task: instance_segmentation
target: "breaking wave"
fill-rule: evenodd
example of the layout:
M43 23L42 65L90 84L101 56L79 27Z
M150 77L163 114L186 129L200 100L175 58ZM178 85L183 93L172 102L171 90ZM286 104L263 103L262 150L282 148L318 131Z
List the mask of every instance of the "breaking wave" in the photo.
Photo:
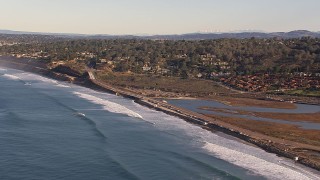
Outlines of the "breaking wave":
M143 119L143 117L139 114L119 104L102 99L98 97L93 96L91 95L78 92L72 92L79 97L90 101L96 104L102 105L104 109L110 112L122 114L125 114L129 116Z
M14 80L19 80L21 79L17 76L9 74L4 74L1 76Z
M54 86L65 88L70 88L70 86L65 85L61 84L57 84Z
M277 155L268 153L258 148L253 147L234 140L223 137L188 123L180 119L148 108L137 104L128 99L121 99L115 96L108 94L100 93L79 87L75 87L78 89L72 94L96 104L102 105L103 109L114 113L125 114L129 116L143 119L153 124L155 128L159 129L164 132L169 133L178 138L182 139L187 137L190 145L195 146L205 152L205 153L226 161L255 173L266 177L270 179L320 179L318 176L313 174L304 168L302 168L290 161L276 156ZM57 86L61 86L57 81L36 75L25 73L19 73L14 75L4 74L5 77L18 80L22 79L33 80L39 80L48 83L52 83ZM90 119L84 117L78 117L89 122ZM78 91L85 90L89 92L90 94L80 92ZM112 98L114 102L106 100ZM103 135L97 131L97 135ZM72 111L76 113L78 111L74 110ZM97 94L89 95L92 93L96 93ZM71 89L72 92L75 89Z
M42 76L32 74L28 73L24 75L29 77L28 78L28 79L37 80L48 83L59 84L57 80L50 79Z
M290 167L290 165L285 162L278 161L278 163L270 162L252 155L228 148L211 143L206 142L203 148L209 152L214 154L218 157L231 163L247 169L251 170L256 173L267 177L271 179L289 179L293 180L310 179L314 179L319 178L314 175L310 174L308 175L304 173L299 171L296 167ZM304 170L299 170L302 171Z
M261 175L269 179L320 179L320 176L317 175L308 170L304 166L300 167L299 165L288 159L279 157L274 154L265 152L264 150L245 144L236 140L221 136L186 122L176 117L170 116L161 112L158 112L136 104L129 108L131 108L143 115L145 119L155 124L156 127L166 132L172 132L172 136L188 136L192 139L189 143L192 145L202 148L206 153L235 165L242 167L257 175ZM186 135L182 135L184 131Z

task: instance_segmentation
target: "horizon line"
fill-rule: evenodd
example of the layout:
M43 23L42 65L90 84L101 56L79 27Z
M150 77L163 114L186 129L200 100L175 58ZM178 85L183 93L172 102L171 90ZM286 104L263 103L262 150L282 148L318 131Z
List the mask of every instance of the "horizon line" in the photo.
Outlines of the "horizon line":
M108 34L96 33L98 34L92 33L85 33L57 32L51 32L31 31L16 30L6 29L0 29L0 34L10 34L10 32L22 35L25 33L26 34L31 34L50 35L67 35L86 36L100 36L98 35L107 36L142 36L140 37L147 36L156 36L175 35L198 34L224 34L229 33L233 34L242 33L264 33L268 34L273 33L286 33L298 31L306 31L314 33L320 33L320 29L319 31L313 31L306 29L300 29L285 31L274 31L254 30L238 30L226 31L212 32L201 31L185 33L181 33L163 34L156 34L142 33L122 34Z

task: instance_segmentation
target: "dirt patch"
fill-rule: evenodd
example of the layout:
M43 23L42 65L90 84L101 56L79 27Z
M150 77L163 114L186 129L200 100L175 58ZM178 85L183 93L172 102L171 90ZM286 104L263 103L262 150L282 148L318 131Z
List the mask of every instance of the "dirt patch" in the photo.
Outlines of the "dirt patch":
M231 114L248 115L257 117L273 119L290 121L301 122L305 122L320 123L320 112L318 113L282 113L262 112L254 112L239 110L228 109L224 108L206 107L199 107L199 109L211 111L226 113Z
M316 113L302 114L297 114L279 113L272 113L260 112L256 113L256 112L252 114L254 114L259 117L275 119L278 119L290 121L302 121L307 122L320 123L320 113Z
M214 115L210 115L206 114L206 116L215 118L222 121L235 126L250 130L251 131L260 133L269 136L285 140L288 140L301 143L308 144L316 146L320 146L320 131L318 130L308 130L302 129L297 126L293 125L283 124L270 122L266 122L249 120L241 118L226 117Z
M292 103L287 102L269 101L256 99L248 98L241 98L223 97L218 97L219 96L215 97L215 101L216 100L227 105L232 106L251 106L267 108L271 108L290 109L296 109L296 105Z

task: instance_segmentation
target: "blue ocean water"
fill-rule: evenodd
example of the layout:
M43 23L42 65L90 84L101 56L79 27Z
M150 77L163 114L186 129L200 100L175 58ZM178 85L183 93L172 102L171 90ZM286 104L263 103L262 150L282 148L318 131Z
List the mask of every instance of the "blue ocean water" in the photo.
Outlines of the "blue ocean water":
M85 88L52 80L33 74L0 67L0 179L75 179L79 180L96 179L316 179L320 177L315 171L298 165L289 160L267 153L260 149L240 142L230 137L218 135L189 124L178 118L140 106L131 100L109 94L98 92Z

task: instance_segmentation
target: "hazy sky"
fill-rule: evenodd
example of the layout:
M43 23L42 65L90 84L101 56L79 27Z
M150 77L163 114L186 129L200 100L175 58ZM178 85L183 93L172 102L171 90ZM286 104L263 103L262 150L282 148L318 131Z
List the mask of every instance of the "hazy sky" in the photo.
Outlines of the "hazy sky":
M217 31L252 30L275 31L287 31L300 29L304 29L314 31L320 31L320 0L0 0L0 29L5 29L25 31L48 32L80 33L93 34L166 34L195 32L209 30Z

